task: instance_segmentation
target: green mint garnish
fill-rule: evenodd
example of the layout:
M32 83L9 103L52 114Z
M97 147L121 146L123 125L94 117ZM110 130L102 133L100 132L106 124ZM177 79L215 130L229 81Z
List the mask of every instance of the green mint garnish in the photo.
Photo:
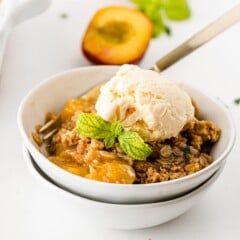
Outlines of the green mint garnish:
M152 22L154 26L154 30L153 37L157 37L158 36L163 32L164 32L169 35L170 31L170 29L164 25L164 18L169 18L167 19L178 21L185 20L189 18L191 14L190 9L188 5L187 0L129 0L132 2L136 5L139 10L149 17Z
M64 19L68 18L68 14L66 13L61 13L60 16L63 20Z
M190 154L190 147L191 146L187 145L184 150L184 155L186 159L188 159Z
M165 26L164 29L165 33L169 36L171 36L171 29L167 26Z
M191 14L190 9L186 0L169 0L165 1L162 2L165 2L165 11L168 18L172 20L178 21L185 20L189 18Z
M118 121L117 121L111 124L111 130L114 134L116 136L120 135L123 131L123 129L120 122Z
M128 132L124 131L119 121L112 123L106 121L99 116L95 114L89 113L81 113L78 117L76 124L77 130L82 136L94 139L99 139L103 140L106 148L111 148L115 143L118 140L119 143L124 152L129 156L137 160L145 160L152 152L151 148L145 143L138 133L134 132Z
M118 140L121 147L126 154L131 157L138 160L145 160L147 156L148 156L152 153L152 149L147 145L139 135L138 133L129 131L130 132L123 132L120 136L119 134Z
M240 98L238 98L234 100L234 103L238 105L240 105Z
M115 134L112 124L104 120L99 116L95 114L89 113L81 113L78 118L76 123L77 127L77 130L82 136L95 139L103 139L105 144L106 148L110 148L114 145L117 134Z
M105 137L104 140L104 144L107 149L111 148L115 143L116 136L113 134L110 135Z

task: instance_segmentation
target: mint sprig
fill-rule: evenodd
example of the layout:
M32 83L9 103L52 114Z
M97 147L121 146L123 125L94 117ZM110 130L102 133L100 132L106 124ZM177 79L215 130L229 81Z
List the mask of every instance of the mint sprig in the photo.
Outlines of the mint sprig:
M234 101L234 102L236 105L240 105L240 96L238 99L237 97Z
M187 0L129 0L132 2L136 5L139 10L149 17L152 22L154 26L154 28L153 37L157 37L159 35L163 32L170 34L170 30L168 26L166 26L164 22L165 18L170 19L168 20L180 21L188 19L190 17L191 13Z
M117 122L112 123L110 128L112 132L113 132L115 136L119 136L123 131L123 129L120 122L119 121L115 121Z
M95 114L89 113L81 113L78 117L76 124L77 131L83 136L94 139L99 139L103 140L106 148L111 148L115 143L118 139L120 146L125 153L129 156L137 160L145 160L152 152L152 151L148 144L145 143L138 133L129 131L124 131L119 121L112 123L106 121L99 116Z

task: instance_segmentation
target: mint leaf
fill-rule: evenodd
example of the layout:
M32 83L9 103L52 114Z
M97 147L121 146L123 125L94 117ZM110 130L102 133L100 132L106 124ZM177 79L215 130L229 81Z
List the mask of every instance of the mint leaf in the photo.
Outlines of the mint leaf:
M189 18L191 14L190 9L186 0L165 0L164 3L165 11L168 18L172 20L176 20L180 21L181 20L185 20Z
M68 14L66 13L61 13L60 16L63 20L64 19L68 18Z
M171 36L171 29L167 26L165 24L164 29L165 33L169 36Z
M113 134L117 137L119 135L120 135L123 130L123 129L120 122L118 121L117 121L111 124L111 130Z
M162 5L162 1L160 0L131 0L132 2L136 4L139 10L149 17L149 18L152 22L154 26L153 37L157 37L160 33L164 31L164 25L161 13L160 14L160 9Z
M150 15L147 14L153 23L154 25L153 37L155 38L156 37L165 30L165 28L162 17L158 10L155 9L155 10L150 13L148 14Z
M82 136L91 138L96 139L103 139L104 141L105 146L107 149L112 147L114 145L116 138L117 135L114 133L120 132L120 128L122 129L121 125L119 126L120 123L116 122L117 123L112 124L104 120L99 116L95 114L89 113L81 113L78 117L76 125L77 126L77 130Z
M152 152L151 148L147 145L139 135L138 133L128 131L130 132L124 132L120 135L118 136L118 140L121 147L126 154L131 157L137 160L145 160Z
M238 105L240 104L240 98L238 98L234 100L234 102L237 106Z
M104 120L99 116L95 114L89 113L81 113L78 117L76 124L77 130L82 136L91 138L96 139L103 139L108 138L112 135L111 128L111 124L108 122Z
M116 139L116 136L113 134L109 134L108 136L104 138L104 144L107 149L111 148L115 143Z
M137 6L138 10L139 10L149 17L149 18L152 22L154 26L154 28L153 37L157 37L159 35L163 32L164 32L169 35L170 31L171 30L167 27L166 27L164 22L164 18L168 18L171 20L178 20L178 21L187 19L189 18L191 14L190 9L188 5L187 0L129 0Z
M191 146L187 145L184 150L184 155L186 159L188 159L190 154L190 147Z

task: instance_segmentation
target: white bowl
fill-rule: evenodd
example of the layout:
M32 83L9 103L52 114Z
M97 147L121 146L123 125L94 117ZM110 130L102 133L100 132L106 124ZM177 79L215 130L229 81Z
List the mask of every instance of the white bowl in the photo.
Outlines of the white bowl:
M46 194L48 198L53 198L53 200L47 202L55 204L55 199L58 198L58 205L61 205L61 212L64 208L64 211L74 212L74 216L75 221L82 222L82 221L91 223L91 225L101 227L119 229L133 229L146 228L162 224L179 216L187 211L199 201L206 191L217 179L222 171L224 163L211 177L197 188L185 195L172 200L154 203L138 204L114 204L95 201L84 198L74 194L54 184L41 170L30 155L26 147L23 147L23 153L25 161L32 175L37 179L41 186L45 186ZM52 208L50 204L48 208Z
M144 203L170 199L185 193L199 185L211 176L219 167L226 158L233 146L235 137L235 132L229 111L226 106L216 99L206 95L202 92L188 85L184 85L185 90L195 99L200 108L204 118L211 120L219 126L222 130L222 134L220 140L214 147L212 153L214 159L213 163L204 169L194 174L178 179L160 183L132 185L107 183L90 180L70 173L62 169L51 162L40 152L31 138L31 133L33 132L36 125L44 121L46 112L52 111L59 112L69 98L77 97L92 87L99 83L107 80L114 75L118 68L113 66L95 66L91 67L86 67L68 71L57 75L46 80L30 91L21 104L18 114L18 125L24 142L27 147L41 169L54 181L58 184L82 196L106 202L121 203Z

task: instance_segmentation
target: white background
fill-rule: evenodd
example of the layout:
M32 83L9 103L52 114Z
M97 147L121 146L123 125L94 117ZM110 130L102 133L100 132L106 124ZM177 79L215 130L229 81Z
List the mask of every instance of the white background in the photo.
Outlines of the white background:
M50 9L40 16L22 24L15 28L9 39L0 78L0 240L59 239L87 239L106 240L110 239L149 240L166 239L170 240L189 239L214 239L218 240L225 239L236 240L240 237L240 143L239 136L222 175L199 204L182 216L168 223L150 229L131 231L122 231L93 228L91 222L83 225L84 219L67 211L68 206L61 206L57 199L48 198L47 191L40 188L28 171L23 161L21 149L21 141L17 127L16 116L19 103L26 93L36 84L53 74L75 67L90 65L80 51L80 40L93 13L101 6L114 4L129 5L128 0L90 0L86 1L76 0L54 0ZM188 82L213 95L219 96L231 109L239 133L240 126L240 107L233 104L234 98L240 97L240 25L238 24L210 43L166 71L166 75L174 79ZM238 2L238 0L190 0L193 15L189 21L180 23L171 23L172 37L162 36L152 41L144 58L139 65L148 68L159 58ZM68 13L68 18L63 20L60 16L61 13Z

